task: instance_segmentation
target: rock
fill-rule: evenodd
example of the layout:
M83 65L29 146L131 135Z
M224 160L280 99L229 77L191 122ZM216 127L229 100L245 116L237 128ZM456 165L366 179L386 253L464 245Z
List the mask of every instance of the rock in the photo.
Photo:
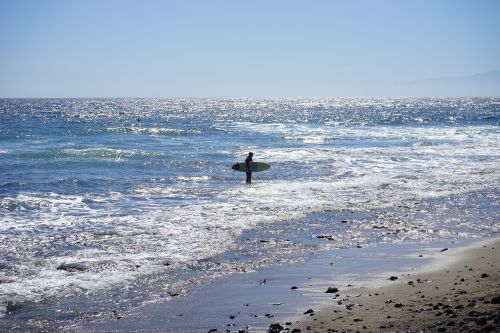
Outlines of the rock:
M319 239L334 240L336 239L331 235L317 235L319 236L315 236Z
M494 332L498 327L495 326L491 324L490 324L483 326L480 330L480 332Z
M392 281L399 279L397 278L399 277L394 276L392 276L388 279Z
M13 312L18 310L22 308L22 306L20 302L10 300L6 302L6 310L9 312Z
M481 276L481 278L485 278L489 277L489 274L485 273L482 273Z
M500 304L500 296L496 296L492 298L491 301L492 304Z
M303 313L306 314L313 314L314 312L314 310L310 309L305 312Z
M339 289L335 287L328 287L328 289L324 292L327 293L335 293L339 291Z
M478 325L483 326L487 324L487 321L485 317L478 317L480 318L476 318L475 323Z
M217 329L210 329L208 332L208 333L217 332Z
M449 315L448 316L453 314L454 313L453 310L449 309L446 309L444 312L445 315Z
M278 333L282 331L283 329L284 331L284 327L279 324L280 323L274 323L276 324L271 324L269 327L269 333Z
M448 248L445 248L440 251L443 252L444 252L448 250Z
M57 267L57 270L63 270L69 272L82 272L86 270L87 270L87 268L84 264L80 263L71 263L67 264L62 264Z
M294 333L299 333L302 331L300 329L296 328L294 328L294 330L293 328L291 332Z
M294 290L298 289L298 287L296 286L292 286L291 289Z
M404 305L400 303L397 303L395 304L394 305L395 308L400 308L404 306Z

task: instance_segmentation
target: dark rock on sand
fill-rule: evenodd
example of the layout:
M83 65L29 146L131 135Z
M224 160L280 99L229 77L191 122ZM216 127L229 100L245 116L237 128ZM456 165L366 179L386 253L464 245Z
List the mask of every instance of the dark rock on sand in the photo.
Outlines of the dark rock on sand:
M269 327L269 333L278 333L282 331L283 329L284 331L284 327L279 324L280 323L274 323L276 324L271 324Z
M62 270L70 272L82 272L86 270L87 270L87 268L84 264L80 263L71 263L67 264L62 264L57 267L57 270Z
M298 289L298 287L296 286L292 286L291 289L294 290Z
M500 304L500 296L496 296L492 298L491 303L494 304Z
M338 288L334 287L328 287L328 289L324 292L327 293L336 293L340 290Z
M444 252L448 250L448 248L445 248L440 251L443 252Z
M305 312L303 313L306 314L313 314L314 312L314 310L310 309Z
M489 274L485 273L482 273L481 276L481 278L485 278L489 277Z
M399 277L394 276L392 276L388 279L392 281L399 279L397 278Z

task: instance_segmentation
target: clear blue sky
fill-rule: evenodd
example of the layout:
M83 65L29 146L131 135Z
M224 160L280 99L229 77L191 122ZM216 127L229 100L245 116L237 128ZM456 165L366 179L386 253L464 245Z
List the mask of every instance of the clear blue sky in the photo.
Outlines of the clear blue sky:
M365 0L344 1L242 0L181 0L175 1L129 0L0 0L0 97L215 97L384 96L412 94L406 87L408 82L445 77L464 76L500 69L500 0Z

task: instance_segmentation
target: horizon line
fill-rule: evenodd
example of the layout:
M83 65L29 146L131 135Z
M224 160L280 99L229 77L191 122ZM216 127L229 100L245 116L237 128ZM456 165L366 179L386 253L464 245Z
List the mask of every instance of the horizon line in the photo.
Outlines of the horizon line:
M271 99L340 99L373 98L373 99L382 98L444 98L500 98L500 95L381 95L351 96L347 95L345 96L234 96L230 97L216 96L179 96L175 97L141 96L95 96L81 96L77 97L73 96L56 96L58 97L51 96L47 97L33 96L26 96L6 97L0 96L0 99L173 99L219 99L223 100L254 99L258 100Z

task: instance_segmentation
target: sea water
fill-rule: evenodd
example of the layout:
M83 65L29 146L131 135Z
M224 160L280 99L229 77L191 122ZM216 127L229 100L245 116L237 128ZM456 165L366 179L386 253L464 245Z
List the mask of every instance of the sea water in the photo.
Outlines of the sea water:
M0 327L44 327L50 324L97 317L160 299L182 296L192 283L204 283L218 276L249 271L265 266L301 259L304 254L332 247L364 247L383 242L396 243L411 240L424 241L457 237L468 238L498 235L500 225L498 217L500 174L500 98L401 98L381 99L344 98L330 99L0 99ZM255 160L271 164L271 170L253 174L253 184L245 184L245 174L231 169L232 164L243 161L251 150Z

